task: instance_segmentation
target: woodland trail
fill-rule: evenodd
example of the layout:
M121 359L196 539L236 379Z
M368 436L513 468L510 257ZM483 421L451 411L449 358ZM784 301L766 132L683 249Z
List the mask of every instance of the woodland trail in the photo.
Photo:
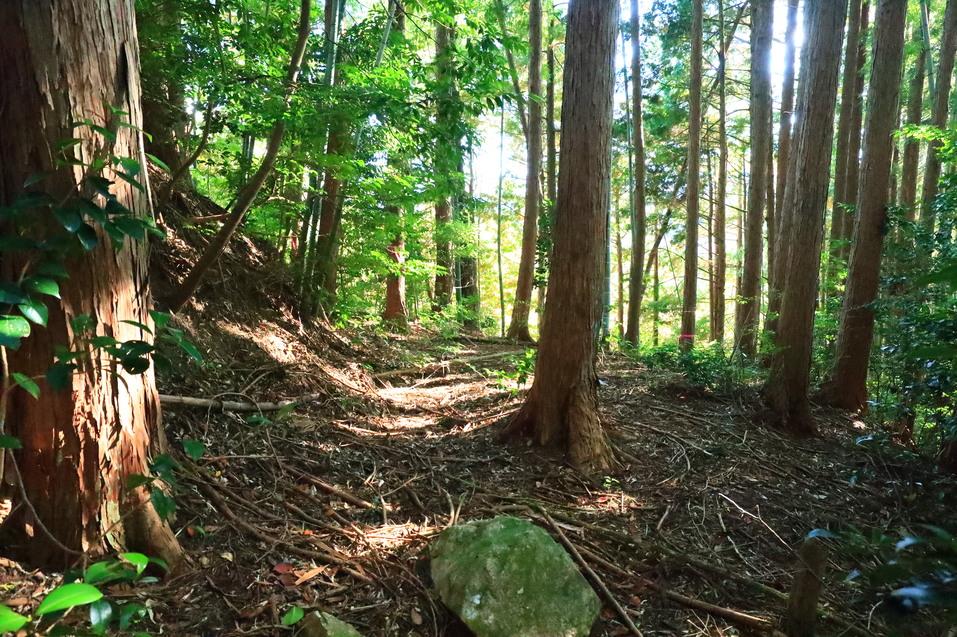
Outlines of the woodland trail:
M922 491L941 487L918 460L856 443L865 425L825 411L818 414L824 436L796 443L756 423L754 396L692 387L677 372L647 368L624 356L607 356L600 362L602 411L622 466L597 482L585 478L556 458L521 444L501 445L495 436L523 397L513 381L523 354L514 344L441 340L427 334L367 352L366 370L387 363L391 368L418 367L426 371L372 384L370 373L288 413L240 413L172 406L165 411L171 449L182 449L184 441L202 441L206 452L196 460L174 450L183 471L176 487L177 528L196 569L152 587L128 592L149 599L157 619L175 635L288 635L279 618L293 605L330 611L368 635L465 635L429 590L428 540L450 524L504 514L527 517L574 546L616 604L605 597L599 635L630 635L619 614L627 613L644 635L713 635L769 629L781 614L802 538L814 528L885 528L946 515L955 491L939 501L919 496ZM855 565L833 553L824 592L825 634L881 634L882 630L845 578ZM248 383L262 374L257 368L214 383L238 388L225 394L294 396L304 374L316 377L337 371L301 357L275 370L277 381ZM259 342L275 342L282 335L263 333ZM211 375L227 373L227 366L209 365Z
M329 610L370 635L463 635L428 588L428 540L449 524L506 513L527 517L553 531L552 518L644 634L721 635L722 627L767 628L780 615L795 563L795 551L806 534L814 528L878 527L935 516L935 512L914 510L920 490L932 488L918 463L855 443L865 425L835 414L819 413L824 436L797 443L759 425L750 409L754 396L716 392L689 386L678 373L648 369L622 356L606 357L601 364L603 416L613 437L621 468L596 484L555 459L523 445L502 445L494 439L503 420L521 404L512 369L522 355L488 356L516 350L513 344L432 340L426 337L401 346L425 370L306 405L287 416L268 420L241 414L170 410L175 439L202 439L208 453L188 468L180 517L189 516L187 547L203 568L174 586L188 603L178 615L177 634L207 634L210 626L227 627L216 635L278 634L278 617L292 604ZM854 587L843 580L852 567L834 556L825 589L825 612L838 618L824 634L868 634L868 608L855 605ZM606 602L601 635L629 634L616 613ZM478 359L476 364L435 365L441 359ZM375 365L396 355L377 352Z

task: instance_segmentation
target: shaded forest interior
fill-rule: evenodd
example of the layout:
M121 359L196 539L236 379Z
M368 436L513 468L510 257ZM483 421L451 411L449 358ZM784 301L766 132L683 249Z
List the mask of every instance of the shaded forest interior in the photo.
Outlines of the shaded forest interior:
M0 14L0 634L31 635L679 635L886 635L957 637L957 94L957 0L179 0L9 0Z

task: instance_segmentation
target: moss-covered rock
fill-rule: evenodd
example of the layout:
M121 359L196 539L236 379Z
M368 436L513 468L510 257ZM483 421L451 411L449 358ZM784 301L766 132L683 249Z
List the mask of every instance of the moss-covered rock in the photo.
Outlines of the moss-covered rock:
M553 540L546 531L525 520L507 516L451 527L438 536L431 547L431 572L434 584L443 603L452 611L479 637L584 637L588 635L600 609L599 600L563 547Z
M305 616L300 623L297 637L363 637L360 633L350 625L327 613L316 611Z

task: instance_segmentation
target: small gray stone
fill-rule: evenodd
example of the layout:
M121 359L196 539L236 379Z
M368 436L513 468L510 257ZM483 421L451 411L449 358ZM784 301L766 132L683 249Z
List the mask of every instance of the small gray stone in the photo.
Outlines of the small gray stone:
M297 637L363 637L360 633L350 625L338 619L332 615L318 611L315 611L305 616L300 622Z
M433 581L443 603L453 612L479 637L587 637L601 607L599 600L566 551L546 531L523 519L504 516L451 527L438 536L431 547L431 568Z

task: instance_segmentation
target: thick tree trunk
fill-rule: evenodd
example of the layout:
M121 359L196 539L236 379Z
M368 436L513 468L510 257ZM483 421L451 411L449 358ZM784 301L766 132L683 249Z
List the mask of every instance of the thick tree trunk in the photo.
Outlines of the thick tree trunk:
M54 348L70 345L75 336L70 321L83 314L92 318L96 335L113 337L121 341L151 338L125 320L150 324L147 242L114 244L105 232L98 232L100 244L91 252L67 260L70 277L61 287L62 301L50 302L48 327L36 327L18 350L8 352L7 369L40 379L40 401L17 389L10 394L4 420L23 445L14 455L29 506L16 506L5 526L14 537L5 548L22 547L31 562L63 567L77 559L70 551L98 554L119 548L138 550L176 562L182 552L168 526L160 520L143 489L128 490L127 477L147 473L152 439L159 434L160 412L152 369L140 375L130 375L100 349L72 377L68 389L55 392L42 378L54 361ZM4 131L0 152L0 205L10 205L22 193L25 179L41 173L51 174L42 183L45 192L59 200L84 187L82 168L57 166L53 149L66 138L80 137L77 154L87 162L108 143L108 152L145 163L141 134L115 120L107 106L124 110L123 122L139 127L142 122L138 50L133 3L126 0L90 0L65 7L51 0L10 0L0 5L0 130ZM143 217L151 213L146 195L118 178L111 188L119 203ZM6 281L20 276L31 255L7 252L0 263ZM116 130L112 143L74 121L89 119Z
M833 117L837 91L839 57L847 0L809 0L805 5L804 31L808 38L802 50L801 63L802 75L797 103L798 123L795 131L776 256L782 293L780 315L775 336L777 348L771 359L771 369L765 392L773 420L793 433L806 434L814 430L808 399L808 391L814 315L823 231L821 220L827 201L833 132Z
M893 133L897 124L907 0L880 0L877 11L874 45L874 59L869 87L862 173L864 177L859 190L859 213L853 236L853 245L837 343L836 365L826 393L830 403L843 408L859 410L866 408L867 392L866 382L874 327L873 301L877 298L884 230L887 220L888 191L894 143Z
M204 252L169 300L169 307L174 312L182 309L199 287L205 275L223 253L231 238L240 225L273 168L281 145L285 130L284 112L290 101L298 78L305 52L311 25L310 17L311 0L301 0L296 43L293 49L284 84L283 111L273 126L267 146L265 155L257 171L241 189L229 217L209 244Z
M899 204L906 208L907 218L912 221L916 218L917 187L920 144L918 140L907 138L904 143L902 166L899 193ZM923 39L919 31L915 30L914 39L915 45L920 47L914 62L913 74L909 83L907 111L907 124L918 125L922 123L924 87L925 79L927 50L923 44Z
M631 227L632 252L630 264L629 299L627 325L625 340L636 345L639 341L641 308L644 292L644 279L646 228L646 166L643 129L643 103L641 73L640 14L637 0L631 0L631 13L630 22L632 53L631 67L632 109L632 141L634 152L634 206Z
M549 290L533 385L523 407L510 424L507 433L530 433L537 444L562 450L572 464L584 470L601 471L609 468L614 460L599 418L595 364L596 348L595 327L599 319L604 247L609 199L610 155L614 85L614 57L618 15L618 0L572 0L569 5L564 84L564 101L554 255L549 278Z
M933 96L933 103L931 119L931 125L944 129L948 122L952 78L957 50L957 0L948 0L944 14L943 33L940 50L937 72L936 91ZM933 202L937 195L937 190L941 172L941 162L937 155L938 143L932 143L928 146L925 164L922 194L922 206L920 222L925 229L934 230L936 215Z
M541 0L529 0L529 86L528 111L527 165L525 199L525 210L518 277L511 321L507 334L509 338L527 342L532 341L528 326L534 281L541 193L540 183L542 152L542 89L541 66L542 34L542 9Z
M681 327L679 343L683 349L690 349L694 345L696 325L698 262L698 225L700 200L700 162L701 116L702 56L702 0L692 0L691 48L690 60L689 109L689 132L687 170L687 204L684 285Z
M771 0L753 0L752 4L750 108L751 122L751 178L748 209L746 220L742 282L738 297L736 323L736 344L742 354L752 359L756 352L761 300L761 274L763 259L763 239L764 213L769 186L768 161L770 147L772 95L771 90L770 61L773 21L773 5Z

